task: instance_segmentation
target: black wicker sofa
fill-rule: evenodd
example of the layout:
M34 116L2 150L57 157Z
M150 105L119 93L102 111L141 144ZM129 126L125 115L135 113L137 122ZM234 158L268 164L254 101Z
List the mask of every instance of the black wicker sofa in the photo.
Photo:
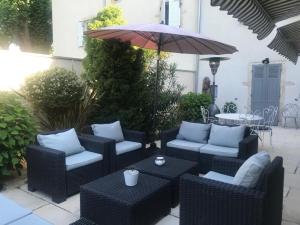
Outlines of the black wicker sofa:
M226 156L234 158L242 159L246 159L258 152L258 135L250 135L250 128L245 126L244 137L238 144L237 153L229 155L220 155L216 153L210 153L207 151L201 151L202 147L198 150L183 149L179 146L172 146L168 144L173 141L177 141L178 136L180 127L176 127L168 130L163 131L161 134L161 147L162 151L165 155L183 159L199 162L199 169L198 167L199 172L204 173L208 172L211 168L212 160L215 156ZM199 144L199 146L205 146L205 144L200 143L196 143L190 142L192 144ZM210 138L211 133L210 133L206 140ZM219 148L222 148L222 146L215 146ZM188 143L189 141L183 140Z
M258 225L281 225L282 220L283 200L283 190L284 176L283 159L277 156L262 172L254 188L248 188L214 180L200 177L188 174L182 175L180 183L180 225ZM237 171L244 161L237 159L215 157L212 164L212 170L216 172L224 174L228 176L234 176Z

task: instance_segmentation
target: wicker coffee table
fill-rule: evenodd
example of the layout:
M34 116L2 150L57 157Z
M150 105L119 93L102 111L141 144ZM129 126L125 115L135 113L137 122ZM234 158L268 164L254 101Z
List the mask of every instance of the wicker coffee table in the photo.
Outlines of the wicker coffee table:
M170 213L171 203L170 182L167 180L144 174L139 174L138 184L133 187L126 186L124 180L123 171L119 171L98 179L81 187L80 195L81 217L85 218L97 224L106 225L149 225L154 223L163 217Z
M197 173L197 169L198 163L193 161L184 160L166 156L164 156L166 163L162 166L158 166L154 164L155 157L157 156L153 156L146 159L131 165L127 168L133 168L138 170L142 173L151 175L172 181L171 182L172 207L176 207L179 202L179 180L180 176L186 173L190 173L195 174Z

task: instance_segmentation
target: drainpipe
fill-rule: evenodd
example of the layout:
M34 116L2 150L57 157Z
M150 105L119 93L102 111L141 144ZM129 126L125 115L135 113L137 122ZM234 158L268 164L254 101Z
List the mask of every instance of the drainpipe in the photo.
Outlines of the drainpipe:
M199 87L198 83L199 85L200 69L200 58L198 54L196 57L196 69L195 80L194 89L196 93L201 92L199 91ZM198 4L197 17L197 32L200 33L201 31L201 21L202 15L201 11L202 7L202 0L198 0Z

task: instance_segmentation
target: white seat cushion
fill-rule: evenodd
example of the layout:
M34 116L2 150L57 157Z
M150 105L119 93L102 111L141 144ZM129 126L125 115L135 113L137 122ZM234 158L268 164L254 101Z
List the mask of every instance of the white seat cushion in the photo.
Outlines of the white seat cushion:
M215 172L211 171L209 172L202 177L213 180L218 181L225 183L233 184L233 181L234 177L230 176Z
M122 130L120 123L120 121L116 121L116 122L108 124L93 124L91 125L94 135L97 136L113 139L117 142L124 141L124 138Z
M197 152L200 152L200 148L205 145L200 143L188 141L186 140L176 139L167 143L168 148L169 147L181 149L186 150Z
M193 142L204 143L202 144L207 144L209 134L211 125L209 124L194 123L183 121L182 122L179 131L178 136L177 134L177 139L185 140Z
M9 223L9 225L51 225L51 223L47 222L39 217L33 214L31 214L29 215L24 217L12 223Z
M1 194L0 195L0 224L7 224L17 220L21 218L30 214L31 214L31 210L26 209L20 206L13 201L5 197Z
M102 154L98 154L93 152L87 151L83 151L83 152L66 157L65 162L67 171L77 168L94 163L98 161L101 161L103 158Z
M127 141L123 141L116 144L116 154L119 155L129 152L139 149L142 147L142 144L137 142Z
M79 140L74 128L71 129L64 132L62 132L55 134L41 135L37 135L37 138L38 142L41 146L65 152L66 156L67 156L79 153L85 150L83 146L82 147Z
M229 157L237 157L238 155L238 148L234 148L219 146L208 144L203 146L200 149L200 153L210 154L213 155Z
M266 167L270 162L270 155L266 152L260 152L256 154L247 159L239 169L236 174L233 180L234 184L250 188L255 187L256 184L261 174Z
M208 144L233 148L237 148L239 147L239 143L243 140L245 132L245 128L246 128L244 125L231 127L212 124L212 125L208 142Z

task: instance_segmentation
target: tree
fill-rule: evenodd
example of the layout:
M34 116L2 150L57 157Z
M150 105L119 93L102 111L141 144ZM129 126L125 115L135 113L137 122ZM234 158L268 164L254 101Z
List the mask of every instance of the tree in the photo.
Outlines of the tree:
M45 52L49 52L50 47L52 42L51 23L51 4L50 0L0 0L0 47L6 48L10 43L15 43L20 46L22 50L28 51Z
M101 97L99 101L99 106L95 111L93 118L93 122L109 122L115 120L121 120L124 127L131 128L135 127L139 124L143 123L144 117L141 112L141 103L143 100L142 92L144 88L142 81L142 77L144 69L144 56L142 50L134 48L128 43L122 43L116 40L107 40L103 41L89 38L87 38L85 47L87 55L83 62L85 72L83 76L88 82L93 89L97 89L97 93ZM96 29L100 27L121 24L125 22L120 8L115 6L109 6L98 13L89 25L89 29Z
M97 89L97 92L101 98L92 118L90 122L111 122L119 119L125 128L146 131L149 137L153 137L154 132L167 127L172 127L177 121L176 113L177 109L177 102L181 94L182 86L177 84L175 74L176 65L169 65L166 59L168 55L164 54L160 64L159 97L158 108L156 113L159 121L154 129L152 126L156 68L156 55L155 51L139 49L130 45L130 43L122 43L116 40L100 40L87 38L85 47L87 55L83 62L85 70L83 77L89 84L92 89ZM113 6L109 6L98 13L95 19L89 24L89 28L93 30L104 26L119 25L124 23L122 12L119 7Z

